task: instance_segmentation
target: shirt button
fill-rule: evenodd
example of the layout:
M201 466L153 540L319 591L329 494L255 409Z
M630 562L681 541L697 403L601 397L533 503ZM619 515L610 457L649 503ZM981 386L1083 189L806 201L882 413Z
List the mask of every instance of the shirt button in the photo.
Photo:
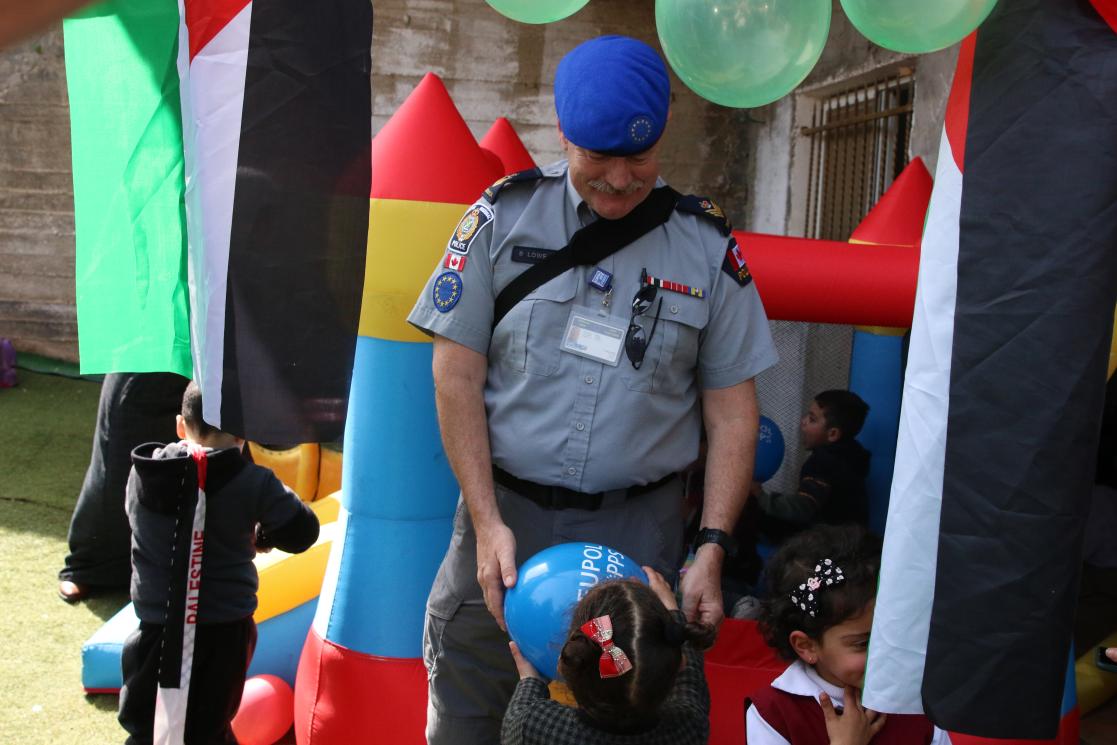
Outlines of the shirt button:
M679 306L677 305L671 305L670 308L670 312L673 314L677 314L679 310Z
M577 473L577 469L573 467L569 467L566 472L570 475L574 475Z
M575 426L578 431L583 431L585 428L585 424L581 422L577 422Z
M591 376L587 375L584 379L585 383L589 384L593 384L594 380L595 379Z

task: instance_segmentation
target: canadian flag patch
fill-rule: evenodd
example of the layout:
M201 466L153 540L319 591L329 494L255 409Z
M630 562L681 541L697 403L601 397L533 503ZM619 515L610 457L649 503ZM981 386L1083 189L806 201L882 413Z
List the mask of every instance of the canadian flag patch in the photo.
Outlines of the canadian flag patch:
M450 252L445 256L444 267L451 270L459 272L463 270L466 263L467 256L458 253Z
M742 287L746 286L751 282L752 278L738 244L735 239L730 240L722 266L723 271L729 275Z

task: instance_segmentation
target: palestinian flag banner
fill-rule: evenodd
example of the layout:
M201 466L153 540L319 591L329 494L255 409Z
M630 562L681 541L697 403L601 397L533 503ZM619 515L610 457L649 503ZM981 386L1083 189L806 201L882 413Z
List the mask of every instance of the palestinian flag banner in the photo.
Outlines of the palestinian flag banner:
M1117 35L1091 4L1051 0L1018 0L1000 3L976 34L963 44L950 98L924 238L879 591L866 680L865 705L886 712L927 714L935 724L950 731L1000 739L1052 739L1059 730L1085 521L1092 484L1117 289L1117 39Z
M269 444L335 440L342 435L357 333L368 230L371 126L370 66L372 12L370 0L332 0L310 3L292 0L181 0L178 57L183 125L194 373L203 393L206 421L224 430Z

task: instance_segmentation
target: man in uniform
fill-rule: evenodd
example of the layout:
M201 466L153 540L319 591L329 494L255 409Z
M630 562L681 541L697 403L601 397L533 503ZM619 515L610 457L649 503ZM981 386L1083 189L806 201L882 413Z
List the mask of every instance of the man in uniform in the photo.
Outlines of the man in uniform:
M560 141L568 160L495 183L463 218L408 320L434 337L433 364L437 408L444 447L462 491L451 543L428 600L423 656L429 672L428 743L497 743L501 720L517 678L504 631L503 598L524 559L553 544L584 540L607 545L674 579L684 557L681 470L696 458L703 423L708 439L705 504L695 561L681 582L686 616L715 624L723 617L719 574L732 529L747 496L758 429L754 376L777 361L762 305L721 211L710 201L659 190L659 143L668 118L669 78L658 53L635 39L611 35L584 42L561 60L554 82ZM503 313L496 298L517 276L553 257L579 231L631 221L655 189L674 196L662 221L593 264L573 266L533 288Z

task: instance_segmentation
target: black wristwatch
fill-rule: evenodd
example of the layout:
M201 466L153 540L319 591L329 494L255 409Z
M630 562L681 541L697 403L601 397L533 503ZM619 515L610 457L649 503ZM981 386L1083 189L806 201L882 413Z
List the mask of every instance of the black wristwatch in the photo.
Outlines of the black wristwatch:
M693 546L696 551L701 546L708 543L715 543L720 546L725 552L727 557L731 557L735 555L737 547L737 542L730 534L722 530L714 528L702 528L698 532L695 538Z

